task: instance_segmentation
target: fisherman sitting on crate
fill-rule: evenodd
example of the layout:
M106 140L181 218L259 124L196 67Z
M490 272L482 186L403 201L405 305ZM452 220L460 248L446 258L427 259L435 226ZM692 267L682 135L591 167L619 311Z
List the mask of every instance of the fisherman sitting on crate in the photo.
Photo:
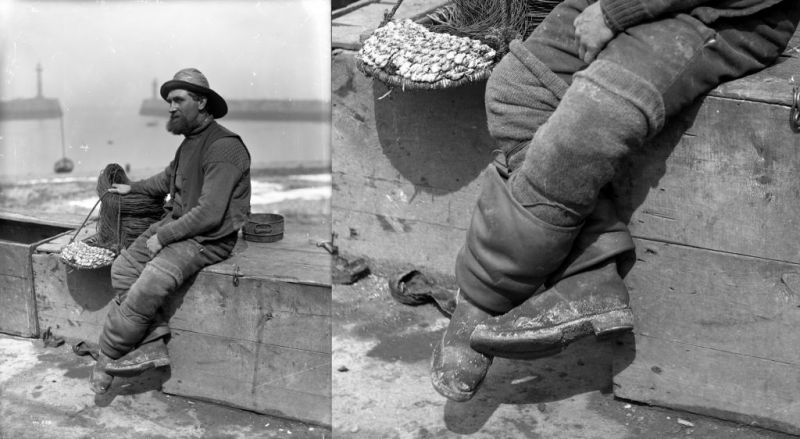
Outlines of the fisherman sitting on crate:
M796 0L566 0L557 6L527 40L510 44L510 51L494 70L486 86L487 127L503 152L502 163L490 166L484 174L481 193L455 267L459 293L458 304L441 342L434 348L431 377L435 389L456 402L470 399L480 386L495 355L532 359L560 351L566 343L586 334L608 335L633 328L633 320L626 290L615 263L618 256L634 247L625 225L617 219L612 201L603 197L605 187L620 170L621 161L663 128L666 120L720 83L759 70L773 62L783 52L800 19L800 3Z
M107 391L114 375L121 376L134 375L151 368L170 364L165 342L170 333L162 307L174 292L188 279L204 267L226 259L236 244L239 229L245 222L250 209L250 155L241 138L215 121L227 114L227 105L224 99L211 89L205 76L196 69L188 68L179 71L172 79L161 86L160 94L169 104L169 118L165 127L170 133L185 136L172 161L162 173L130 185L115 184L109 191L121 194L142 193L160 197L170 194L166 215L141 235L115 260L111 269L112 284L118 295L106 318L99 340L100 353L92 374L92 389L99 394Z

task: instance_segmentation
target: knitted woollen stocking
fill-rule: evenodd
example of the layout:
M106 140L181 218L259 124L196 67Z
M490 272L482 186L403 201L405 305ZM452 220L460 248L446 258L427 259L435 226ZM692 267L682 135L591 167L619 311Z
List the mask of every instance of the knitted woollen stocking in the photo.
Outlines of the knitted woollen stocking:
M588 68L578 74L556 110L534 136L520 168L511 176L509 184L512 195L535 216L553 225L568 226L578 225L593 209L600 189L612 180L618 170L621 160L635 148L639 147L647 137L659 131L664 125L664 109L662 97L648 82L610 62L596 61Z
M568 85L535 56L519 41L513 41L510 46L510 51L495 68L487 83L485 102L488 129L502 151L509 160L508 166L512 171L520 165L524 156L524 149L530 142L537 130L554 112L567 89Z

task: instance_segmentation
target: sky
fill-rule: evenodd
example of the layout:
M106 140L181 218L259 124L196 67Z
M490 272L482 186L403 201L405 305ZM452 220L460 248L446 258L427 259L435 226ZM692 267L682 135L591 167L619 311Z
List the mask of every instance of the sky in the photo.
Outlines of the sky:
M246 1L242 0L192 1L187 0L43 1L0 0L0 48L3 54L0 99L4 100L36 96L36 64L43 66L44 97L58 97L63 107L78 106L98 107L113 106L121 100L133 100L137 104L152 94L152 83L155 78L160 85L181 68L196 67L206 75L212 88L227 99L272 99L329 100L330 86L330 0L278 0Z

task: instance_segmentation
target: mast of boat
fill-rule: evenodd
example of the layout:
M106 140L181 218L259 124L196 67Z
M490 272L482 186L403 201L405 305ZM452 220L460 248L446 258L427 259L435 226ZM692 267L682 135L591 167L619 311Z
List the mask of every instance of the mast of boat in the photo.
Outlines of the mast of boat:
M66 157L65 145L64 126L63 119L63 115L61 115L60 117L59 115L60 125L61 138L62 154L62 158Z
M41 63L37 63L37 69L36 67L37 75L37 98L41 98L43 97L42 86L42 72L43 70L41 66Z

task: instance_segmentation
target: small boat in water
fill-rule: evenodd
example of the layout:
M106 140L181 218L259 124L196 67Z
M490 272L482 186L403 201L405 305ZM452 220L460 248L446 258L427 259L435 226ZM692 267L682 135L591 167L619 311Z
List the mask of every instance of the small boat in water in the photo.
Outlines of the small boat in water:
M68 173L72 171L74 167L73 161L66 157L63 157L57 161L54 166L54 173Z

